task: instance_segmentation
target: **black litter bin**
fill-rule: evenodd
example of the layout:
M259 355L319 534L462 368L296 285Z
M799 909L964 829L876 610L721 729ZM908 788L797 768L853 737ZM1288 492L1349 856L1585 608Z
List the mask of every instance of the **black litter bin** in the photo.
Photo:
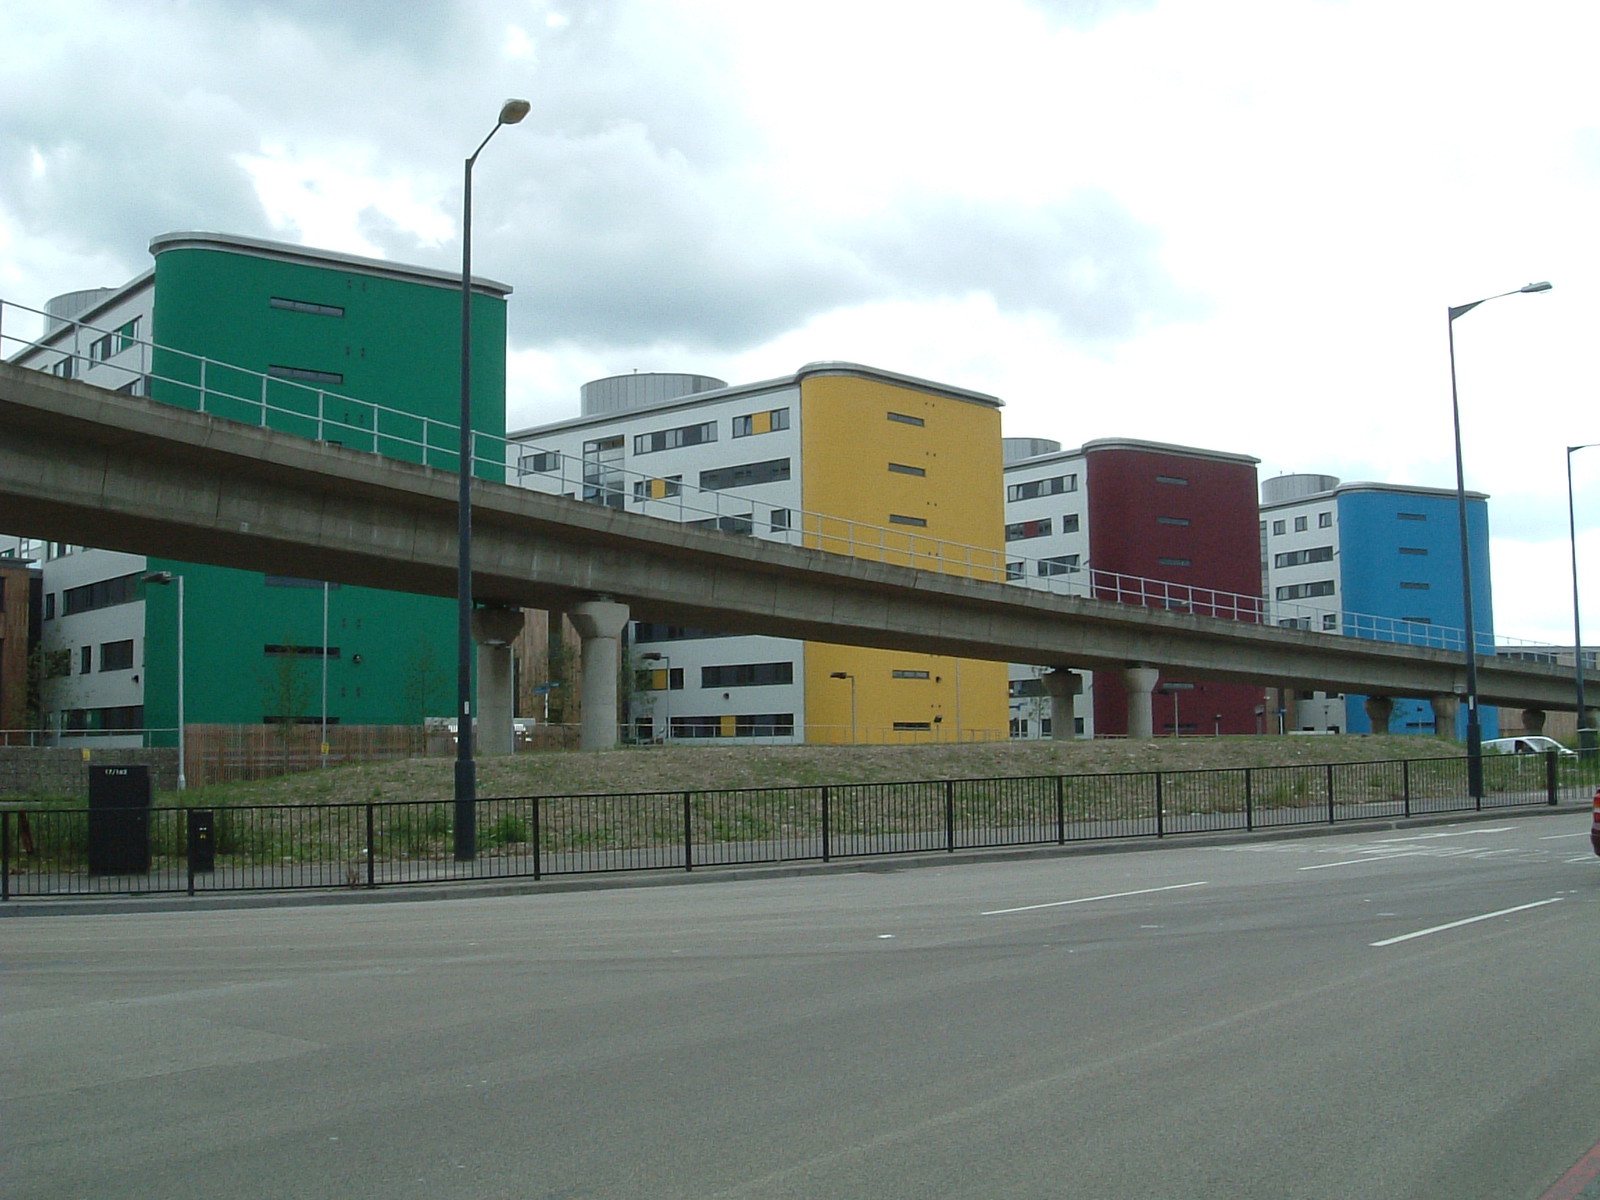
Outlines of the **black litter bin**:
M149 810L152 802L152 790L148 766L140 765L124 766L93 766L89 767L88 862L90 873L103 875L148 873L150 864Z

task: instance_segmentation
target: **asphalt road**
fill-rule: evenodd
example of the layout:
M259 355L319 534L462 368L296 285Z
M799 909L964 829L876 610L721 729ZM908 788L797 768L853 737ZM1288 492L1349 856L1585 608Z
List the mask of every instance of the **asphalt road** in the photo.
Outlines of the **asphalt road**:
M0 1187L9 1199L57 1198L431 1197L928 1199L933 1198L1537 1200L1600 1141L1600 864L1586 842L1588 819L1569 812L1408 830L765 880L436 902L9 919L0 923Z

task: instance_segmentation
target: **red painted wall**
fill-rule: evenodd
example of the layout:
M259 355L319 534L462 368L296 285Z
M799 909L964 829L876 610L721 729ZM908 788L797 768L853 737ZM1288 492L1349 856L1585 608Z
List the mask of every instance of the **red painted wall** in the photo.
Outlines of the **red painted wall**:
M1127 602L1172 607L1185 604L1192 613L1230 615L1237 601L1211 595L1212 590L1255 598L1260 593L1261 577L1257 476L1254 464L1143 448L1095 448L1092 444L1084 450L1089 536L1089 566L1095 573L1097 594ZM1172 733L1175 695L1179 733L1188 735L1257 733L1256 708L1264 698L1260 687L1163 676L1152 707L1156 734ZM1127 733L1127 691L1120 675L1100 670L1095 675L1095 726L1097 734L1114 735ZM1140 585L1108 578L1109 574L1164 581L1176 586L1166 595L1152 595ZM1162 695L1159 688L1168 682L1193 685ZM1164 563L1162 559L1188 560L1189 566ZM1185 483L1162 483L1157 477L1180 479ZM1159 518L1186 520L1188 525L1164 522Z

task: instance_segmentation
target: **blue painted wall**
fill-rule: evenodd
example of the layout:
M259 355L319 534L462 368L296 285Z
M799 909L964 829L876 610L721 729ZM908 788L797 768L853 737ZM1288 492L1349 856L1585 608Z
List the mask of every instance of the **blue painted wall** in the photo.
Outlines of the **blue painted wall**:
M1465 623L1462 596L1458 506L1453 495L1360 490L1341 492L1337 498L1342 601L1345 612L1395 618L1423 618L1441 629L1441 635L1458 644ZM1492 654L1494 646L1487 501L1468 497L1467 508L1473 579L1474 622L1480 654ZM1431 705L1423 700L1396 700L1389 732L1410 734L1434 732ZM1346 698L1346 730L1351 733L1372 733L1362 696L1351 695ZM1485 739L1498 736L1498 711L1488 706L1479 713ZM1456 738L1465 738L1466 711L1464 702L1457 720ZM1347 627L1347 632L1374 637L1373 631Z

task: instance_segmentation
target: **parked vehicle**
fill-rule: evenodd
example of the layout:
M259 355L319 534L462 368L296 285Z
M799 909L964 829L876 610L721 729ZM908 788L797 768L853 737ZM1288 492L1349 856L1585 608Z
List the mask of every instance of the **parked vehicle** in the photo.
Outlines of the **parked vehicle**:
M1554 739L1546 736L1520 736L1488 740L1482 743L1482 748L1485 753L1530 754L1556 753L1560 757L1577 757L1576 752L1566 747Z
M1592 846L1596 855L1600 857L1600 787L1596 787L1593 804L1593 821L1590 834Z

